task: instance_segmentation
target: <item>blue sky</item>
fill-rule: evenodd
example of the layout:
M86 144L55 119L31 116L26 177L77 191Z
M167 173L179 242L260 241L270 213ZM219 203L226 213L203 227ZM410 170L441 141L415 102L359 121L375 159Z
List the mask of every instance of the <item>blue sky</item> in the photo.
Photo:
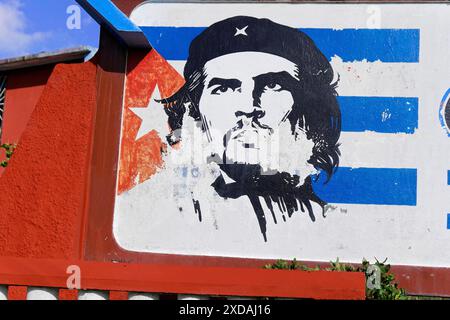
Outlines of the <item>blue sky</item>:
M83 45L98 47L99 27L97 23L82 9L81 10L79 29L69 29L67 26L67 20L73 22L73 16L67 13L68 6L77 5L76 0L0 0L0 59L8 58L47 51L51 51L76 47Z

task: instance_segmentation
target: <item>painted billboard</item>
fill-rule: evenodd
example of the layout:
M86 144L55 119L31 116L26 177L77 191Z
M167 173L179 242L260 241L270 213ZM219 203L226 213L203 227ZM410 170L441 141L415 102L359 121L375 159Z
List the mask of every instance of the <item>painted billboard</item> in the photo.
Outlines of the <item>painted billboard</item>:
M449 27L450 6L444 5L418 5L244 4L209 4L143 3L132 12L131 20L144 31L154 49L142 59L129 58L124 103L117 193L113 223L115 241L125 250L146 253L255 258L276 258L327 261L337 257L348 262L360 262L362 258L388 258L391 263L427 266L448 266L450 262L449 174L450 166L449 112L450 61L445 58L450 50Z

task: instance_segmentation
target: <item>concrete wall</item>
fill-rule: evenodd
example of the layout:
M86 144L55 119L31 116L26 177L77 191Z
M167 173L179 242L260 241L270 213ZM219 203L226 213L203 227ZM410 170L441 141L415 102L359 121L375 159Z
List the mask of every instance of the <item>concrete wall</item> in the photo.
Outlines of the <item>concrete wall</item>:
M94 64L87 63L76 65L57 65L48 81L19 141L19 145L0 181L0 202L2 203L0 213L0 256L69 258L79 256L80 237L83 215L89 158L90 135L92 128L92 116L95 109L95 81L96 69ZM8 131L8 118L5 114L5 136L18 138L19 132ZM20 93L13 90L8 93L6 109L13 101L15 95ZM26 96L24 102L16 105L31 107ZM25 87L17 91L27 92ZM12 104L10 111L15 111Z
M184 144L169 146L165 135L171 133L164 110L154 99L168 97L184 85L183 71L188 42L174 41L171 34L162 29L155 33L153 27L173 27L173 6L156 3L158 16L152 16L144 5L132 17L150 37L157 34L160 39L150 39L157 49L149 52L129 49L125 88L120 67L126 63L122 58L126 52L112 37L104 41L97 57L84 64L56 65L45 86L11 87L7 102L26 106L30 117L17 115L22 124L5 129L5 136L20 143L0 181L0 256L112 262L261 267L267 260L281 258L326 261L339 257L341 261L360 262L362 258L388 258L390 263L414 266L449 267L448 202L449 138L439 118L447 99L449 62L443 58L448 52L448 35L442 26L447 26L448 6L381 6L381 29L366 26L370 15L367 6L294 6L281 5L274 11L264 5L251 7L252 15L265 16L290 26L306 28L340 79L337 89L339 106L342 110L341 153L339 169L327 185L314 184L314 189L327 204L325 218L321 213L321 206L314 208L315 222L308 212L277 213L275 223L269 208L265 208L267 243L262 235L259 216L251 203L213 198L230 206L226 210L214 208L216 202L193 199L187 188L199 181L199 168L175 161ZM223 18L248 13L248 7L237 5L217 9L192 5L194 9L180 10L178 24L190 28L205 27ZM443 286L449 269L417 268L415 280L411 281L412 269L398 269L400 278L415 292L449 292ZM231 36L247 37L252 30L233 26ZM30 297L48 297L48 290L39 287L29 291ZM104 293L87 292L82 297L106 298ZM199 190L209 190L211 183L205 179ZM194 21L188 17L195 8L200 18ZM254 61L250 59L241 65L244 70ZM102 204L93 210L90 205L95 201ZM6 295L4 288L0 288L0 299ZM373 38L381 41L371 47Z
M277 258L327 261L338 257L345 261L360 262L363 258L387 260L395 264L446 267L450 265L450 250L446 250L450 237L448 226L449 192L448 180L450 141L440 121L441 102L449 86L450 63L445 57L449 49L448 22L449 7L445 5L370 5L234 4L157 4L147 3L134 10L130 18L146 33L159 55L151 55L128 72L123 123L118 193L114 221L114 236L123 249L136 252L255 258ZM312 185L313 193L324 202L295 200L294 210L278 208L278 196L288 202L276 181L255 199L249 190L223 195L210 185L225 175L224 185L240 184L236 177L216 165L221 161L198 162L195 157L211 145L201 130L202 123L184 115L180 143L169 146L166 137L171 131L163 106L153 100L172 96L182 85L184 68L189 57L191 64L206 64L205 88L210 74L226 74L222 78L240 78L246 70L250 73L259 68L287 70L284 60L274 61L272 55L287 57L277 46L278 39L253 20L235 19L216 30L214 36L223 43L222 48L261 37L268 42L258 45L243 45L247 51L262 51L267 54L259 61L257 55L242 54L232 59L227 53L239 51L238 44L219 53L213 36L201 44L209 49L189 49L192 40L213 23L239 15L263 17L300 30L309 36L329 62L337 79L337 99L341 114L339 167L326 185L324 172ZM214 137L214 129L226 126L227 108L234 114L234 105L244 95L243 91L230 89L228 100L211 100L217 109L209 113L206 98L209 91L204 88L200 105L203 123L209 126L209 140L222 142L223 132ZM309 140L316 146L325 142L308 137L304 145L290 144L289 135L279 141L281 162L301 161L295 168L301 171L301 185L309 175L314 178L318 165L311 166ZM284 96L273 96L272 103L281 109ZM214 69L211 61L202 56L221 59L223 64ZM296 40L280 32L287 48ZM300 78L311 65L299 65ZM318 115L323 106L316 102ZM267 107L265 120L271 121ZM246 158L237 163L253 163ZM324 126L330 120L323 117Z
M36 67L29 69L23 69L11 71L6 74L7 78L7 86L4 115L4 124L2 128L2 135L1 139L2 143L18 143L21 135L25 129L33 111L46 85L54 66L53 65L41 67Z

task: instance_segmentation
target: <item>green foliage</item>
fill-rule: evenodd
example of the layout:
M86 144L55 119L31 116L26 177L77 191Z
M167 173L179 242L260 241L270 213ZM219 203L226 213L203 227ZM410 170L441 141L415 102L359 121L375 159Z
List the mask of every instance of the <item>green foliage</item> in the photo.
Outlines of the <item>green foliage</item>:
M6 154L6 158L4 161L0 162L0 166L3 167L7 167L8 163L12 156L16 147L16 145L14 144L2 144L1 146L0 144L0 148L4 149Z
M366 286L366 298L370 300L403 300L407 299L406 293L404 289L398 287L398 285L395 281L395 277L393 273L390 272L391 266L388 264L386 264L386 260L382 262L376 260L375 265L380 271L380 284L379 288L375 288L371 289ZM366 275L366 281L370 281L371 277L375 271L373 269L372 271L368 270L370 263L364 259L361 266L356 269L356 271L364 272Z
M395 281L395 276L390 272L391 266L385 261L381 262L377 260L372 266L366 259L363 259L362 264L357 266L354 265L341 263L337 257L336 261L330 261L330 267L322 269L318 266L312 268L300 263L295 259L292 261L278 260L273 264L269 264L263 267L267 269L300 270L301 271L317 271L322 270L340 272L363 272L366 276L366 299L371 300L400 300L407 299L407 297L404 289L398 287L398 285ZM379 271L379 278L373 273ZM379 283L375 282L379 279Z
M277 260L274 264L270 264L263 267L266 269L278 269L291 270L312 271L316 271L320 270L320 269L319 265L314 268L309 268L308 266L301 264L296 261L296 259L292 259L294 260L292 261Z

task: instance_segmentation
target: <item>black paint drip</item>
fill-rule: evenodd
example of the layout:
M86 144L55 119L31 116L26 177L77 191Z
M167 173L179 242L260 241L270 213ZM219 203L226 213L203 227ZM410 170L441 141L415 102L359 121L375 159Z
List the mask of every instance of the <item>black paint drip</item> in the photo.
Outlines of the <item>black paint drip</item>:
M312 206L312 202L319 204L322 209L322 214L327 203L322 200L314 193L311 181L311 177L308 177L303 185L299 186L299 177L295 175L293 176L287 173L279 173L272 175L260 175L258 166L254 166L234 164L232 165L221 165L221 169L237 182L227 184L221 175L212 185L217 193L222 197L236 199L242 196L248 197L255 212L264 241L267 242L267 223L265 214L260 202L261 197L265 202L271 213L274 223L278 223L273 208L274 202L282 214L283 221L286 221L285 213L290 217L295 213L299 211L303 212L307 211L312 222L316 220Z
M202 215L200 206L200 202L199 201L194 199L192 194L192 198L194 209L194 211L197 215L198 214L199 220L201 223L202 219Z

